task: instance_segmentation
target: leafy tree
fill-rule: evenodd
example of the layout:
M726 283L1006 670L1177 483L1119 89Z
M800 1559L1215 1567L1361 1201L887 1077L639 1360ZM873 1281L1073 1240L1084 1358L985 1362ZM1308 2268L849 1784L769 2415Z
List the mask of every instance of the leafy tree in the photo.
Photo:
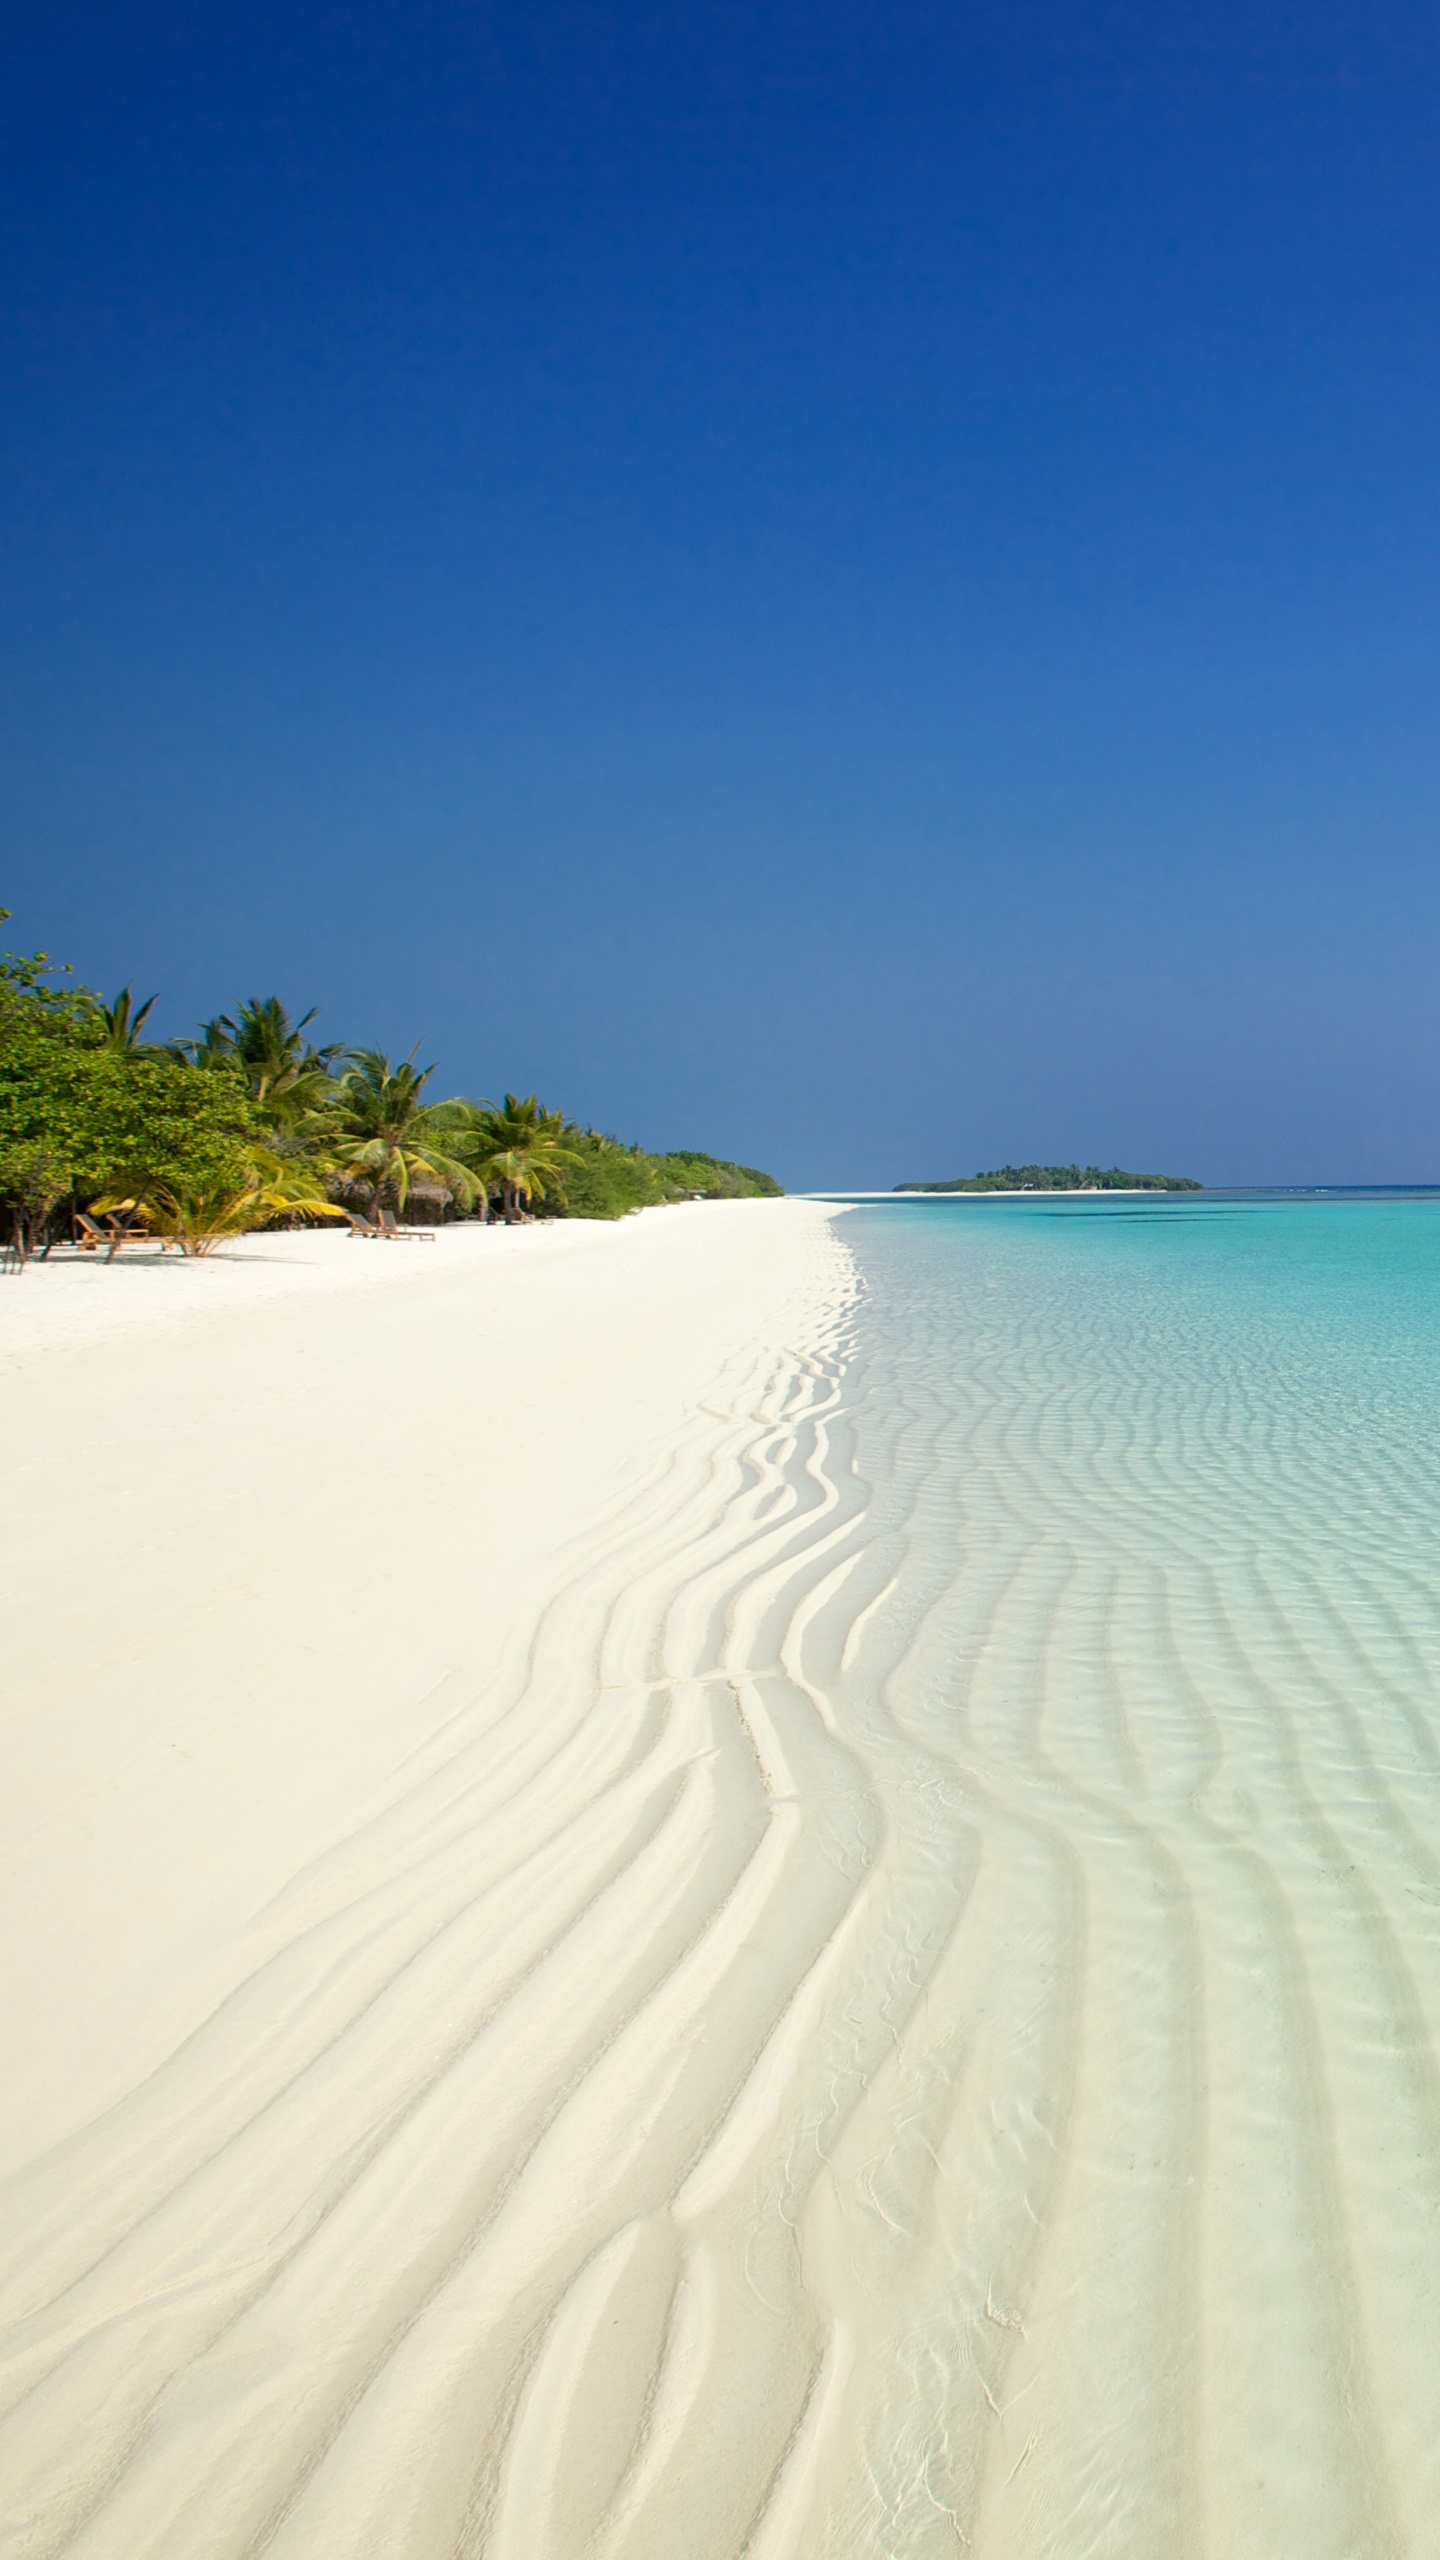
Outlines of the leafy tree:
M673 1182L680 1193L718 1198L783 1196L783 1188L776 1179L763 1171L695 1151L681 1151L654 1158L665 1179Z
M327 1140L327 1156L345 1180L367 1190L373 1215L389 1191L402 1210L415 1181L433 1180L469 1209L483 1186L472 1159L474 1111L470 1106L454 1102L428 1105L421 1098L434 1067L415 1068L412 1055L393 1069L386 1054L374 1048L346 1052L348 1062L334 1085L334 1132Z
M53 1140L8 1141L0 1134L0 1194L9 1206L12 1243L23 1262L44 1238L48 1246L50 1219L73 1187L70 1163Z
M609 1135L568 1125L565 1133L571 1159L566 1171L563 1199L554 1204L564 1216L615 1219L669 1196L657 1178L653 1162L638 1147L628 1146Z
M39 1226L64 1196L121 1188L141 1195L159 1186L177 1191L194 1185L242 1186L253 1119L244 1092L233 1078L204 1078L168 1059L117 1051L82 1023L50 1019L10 1026L0 1050L0 1194L9 1204L16 1242L24 1253L35 1243Z
M58 965L63 976L72 975L69 964L55 964L44 951L26 956L8 952L0 956L0 1049L11 1028L34 1018L77 1022L92 1013L99 1001L84 987L62 988L48 983ZM0 922L9 921L10 911L0 906Z
M654 1155L591 1130L569 1126L565 1134L573 1155L573 1168L567 1173L561 1215L616 1218L640 1207L692 1197L779 1196L781 1187L769 1175L694 1151Z
M0 959L0 1197L22 1256L33 1249L62 1199L122 1188L138 1194L153 1184L243 1183L253 1119L245 1094L233 1075L210 1081L143 1045L116 1040L103 1003L88 988L56 986L48 957L39 953Z

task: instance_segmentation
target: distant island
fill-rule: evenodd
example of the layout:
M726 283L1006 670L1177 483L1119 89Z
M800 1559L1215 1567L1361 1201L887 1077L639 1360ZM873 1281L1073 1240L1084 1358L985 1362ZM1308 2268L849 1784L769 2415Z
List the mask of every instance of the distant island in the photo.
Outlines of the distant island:
M946 1193L1009 1190L1037 1191L1136 1190L1171 1192L1199 1192L1204 1186L1189 1178L1127 1172L1116 1167L1105 1168L1070 1166L1012 1166L940 1182L905 1182L894 1187L897 1192Z

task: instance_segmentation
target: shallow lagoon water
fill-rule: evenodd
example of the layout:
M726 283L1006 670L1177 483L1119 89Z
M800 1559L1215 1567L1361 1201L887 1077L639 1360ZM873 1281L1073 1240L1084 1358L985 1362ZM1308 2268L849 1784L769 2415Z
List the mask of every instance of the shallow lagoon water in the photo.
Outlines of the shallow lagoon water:
M847 1392L871 1535L894 1576L865 1633L874 1759L930 1794L948 1871L914 1878L915 2009L898 2042L880 2236L857 2208L847 2231L860 2346L851 2402L864 2440L815 2546L826 2551L1282 2555L1433 2553L1440 2537L1440 1201L1224 1200L952 1202L856 1208L841 1225L866 1284Z

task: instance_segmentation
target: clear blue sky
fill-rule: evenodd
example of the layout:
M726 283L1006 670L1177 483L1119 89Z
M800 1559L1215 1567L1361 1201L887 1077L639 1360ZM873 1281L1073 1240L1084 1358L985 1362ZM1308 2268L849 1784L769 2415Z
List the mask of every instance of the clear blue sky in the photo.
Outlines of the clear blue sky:
M110 7L18 0L4 41L0 891L15 943L50 947L108 990L132 978L174 1032L252 992L322 1007L322 1032L439 1057L438 1090L528 1089L623 1134L758 1160L796 1186L950 1175L1014 1157L1097 1157L1222 1181L1440 1177L1440 116L1440 17L1421 5L851 5L247 0Z

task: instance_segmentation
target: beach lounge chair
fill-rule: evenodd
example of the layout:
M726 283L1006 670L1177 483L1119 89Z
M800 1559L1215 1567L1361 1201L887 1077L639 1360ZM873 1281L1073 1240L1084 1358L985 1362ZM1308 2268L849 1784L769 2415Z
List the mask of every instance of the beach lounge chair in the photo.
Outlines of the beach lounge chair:
M75 1218L77 1245L82 1252L104 1250L107 1262L115 1258L127 1240L132 1240L138 1231L123 1220L108 1216L99 1222L78 1211Z
M393 1212L382 1210L380 1214L382 1232L391 1240L410 1241L426 1241L435 1242L435 1230L399 1226Z
M345 1213L351 1229L352 1237L371 1239L378 1237L384 1232L378 1221L371 1220L347 1209Z

